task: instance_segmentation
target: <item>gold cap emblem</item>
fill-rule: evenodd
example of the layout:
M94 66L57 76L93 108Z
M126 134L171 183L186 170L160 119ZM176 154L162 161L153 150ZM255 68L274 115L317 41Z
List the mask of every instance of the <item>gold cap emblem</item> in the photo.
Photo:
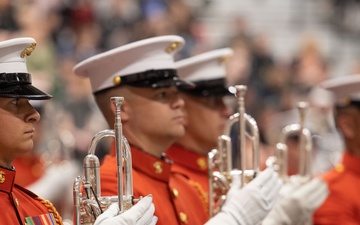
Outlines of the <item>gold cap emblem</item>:
M5 172L4 171L0 171L0 183L4 183L5 181Z
M32 52L35 48L36 47L36 43L33 43L31 44L25 49L23 51L20 56L22 57L20 58L23 58L27 56L30 56Z
M232 55L233 54L228 54L224 55L218 59L219 64L221 64L228 60Z
M174 42L172 43L164 50L168 53L172 53L172 52L180 47L182 43L180 42Z

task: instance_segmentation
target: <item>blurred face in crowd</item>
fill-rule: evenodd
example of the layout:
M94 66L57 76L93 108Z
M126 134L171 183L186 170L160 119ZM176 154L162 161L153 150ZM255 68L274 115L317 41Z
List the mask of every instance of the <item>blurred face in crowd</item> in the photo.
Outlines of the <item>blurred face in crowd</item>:
M232 114L232 110L226 105L224 101L224 97L208 97L194 96L184 93L182 95L185 101L185 125L186 133L185 137L181 139L178 143L184 146L192 149L196 151L201 154L205 155L212 149L217 146L217 140L218 136L222 134L224 129L225 124L228 118Z
M124 100L121 115L123 126L123 133L132 145L147 151L156 156L160 156L174 141L183 135L185 131L184 126L184 116L183 114L184 100L180 98L179 93L176 87L160 88L143 88L126 86L114 90L117 90L117 96L124 96ZM164 149L158 146L166 147Z
M32 150L34 146L33 138L35 130L35 123L40 120L40 115L31 105L27 99L23 98L6 98L0 97L0 122L1 126L0 135L0 165L8 168L11 166L12 162L15 158L24 154Z

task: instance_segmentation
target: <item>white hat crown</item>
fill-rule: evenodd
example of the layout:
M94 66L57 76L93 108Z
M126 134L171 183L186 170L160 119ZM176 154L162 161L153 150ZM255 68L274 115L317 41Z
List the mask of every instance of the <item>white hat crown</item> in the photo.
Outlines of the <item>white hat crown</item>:
M333 94L335 102L338 104L343 104L341 103L346 102L349 100L360 101L360 74L356 74L352 75L347 75L329 79L322 82L318 85L319 87L329 91Z
M186 80L193 82L204 80L211 80L216 79L225 78L227 74L225 64L224 62L233 54L233 50L229 48L223 48L207 52L185 59L178 61L175 63L179 77Z
M26 62L26 57L30 55L35 48L36 47L36 43L35 39L28 37L22 38L17 38L4 41L0 42L0 73L28 73Z
M89 77L93 92L99 91L119 85L113 80L116 78L122 77L150 70L175 69L174 56L184 45L185 41L182 37L174 35L168 35L145 39L125 45L91 57L81 62L74 67L74 72L80 76Z

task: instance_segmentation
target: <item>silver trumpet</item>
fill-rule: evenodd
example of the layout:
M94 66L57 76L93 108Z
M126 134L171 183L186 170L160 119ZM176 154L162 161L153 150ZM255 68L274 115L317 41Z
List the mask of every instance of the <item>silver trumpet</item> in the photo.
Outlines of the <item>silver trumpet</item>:
M132 161L130 147L126 139L122 134L122 128L120 112L121 112L121 105L124 99L123 97L112 97L111 100L115 107L115 118L114 129L103 130L97 133L93 138L89 146L88 154L85 158L83 163L84 169L84 175L76 177L73 187L74 209L74 225L92 225L98 216L104 212L112 203L118 203L119 207L119 214L122 213L132 207L137 200L133 196L132 165ZM118 196L101 196L100 173L100 163L98 158L95 154L95 150L100 140L105 137L113 137L115 140L115 144L117 163L117 173L118 179L117 188Z
M236 95L238 99L238 112L230 116L225 125L223 135L219 136L217 149L214 149L208 153L208 166L209 188L209 214L211 218L218 213L226 200L226 195L231 186L233 176L237 175L241 176L241 187L250 182L256 175L259 171L260 158L259 149L259 133L256 121L249 115L245 113L245 103L244 99L247 88L245 85L236 85ZM230 133L232 125L238 122L239 130L239 134L240 152L239 156L241 161L240 170L236 170L232 168L232 147ZM251 140L253 153L252 156L253 163L252 161L253 170L248 170L247 162L246 137ZM249 128L249 132L245 128Z
M299 135L299 146L300 150L299 165L298 175L300 175L302 182L308 181L312 176L312 151L313 147L312 136L310 130L304 127L306 113L310 105L306 102L298 102L297 108L299 112L300 118L299 123L296 123L285 126L282 130L280 136L280 141L276 145L276 156L272 156L268 158L266 162L267 166L273 166L277 170L280 177L284 182L289 182L288 169L288 148L286 144L287 139L292 135Z

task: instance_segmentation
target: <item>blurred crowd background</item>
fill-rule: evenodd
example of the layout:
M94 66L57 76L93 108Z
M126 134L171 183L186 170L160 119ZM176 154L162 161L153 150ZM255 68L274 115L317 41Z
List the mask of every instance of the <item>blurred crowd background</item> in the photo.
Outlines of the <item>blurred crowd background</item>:
M34 85L54 95L54 100L43 102L38 106L42 113L42 138L36 150L48 164L61 160L74 160L80 167L87 152L89 143L96 132L104 129L106 125L93 100L89 81L73 74L72 69L77 63L93 55L128 43L155 36L174 34L182 36L186 41L186 46L175 58L180 59L217 48L230 47L234 49L234 55L228 63L229 85L244 84L248 86L246 97L246 112L254 117L259 126L261 143L267 146L273 146L278 139L278 135L282 127L288 124L298 122L298 116L295 108L297 103L304 100L311 104L311 113L307 114L308 126L318 138L316 145L319 155L316 167L318 172L326 170L336 162L342 146L337 136L331 115L331 97L316 88L317 84L327 78L360 72L360 46L358 42L360 34L360 1L356 0L162 0L0 0L0 40L28 36L36 39L37 46L31 57L28 57L28 70L32 73ZM105 141L98 147L97 154L102 158L110 142ZM232 105L236 111L236 104Z
M319 108L319 114L313 116L316 122L311 125L318 134L333 129L331 117L327 116L331 102L327 97L313 88L321 81L330 77L356 73L360 70L357 39L360 34L359 15L360 1L352 0L341 1L337 0L304 1L266 0L229 0L223 1L209 0L60 0L0 0L0 40L24 36L34 37L37 41L37 47L32 57L28 58L28 68L33 77L35 85L40 85L54 96L54 100L46 103L46 110L42 117L46 127L44 149L58 149L61 153L51 153L52 157L62 155L81 161L86 154L89 142L95 133L105 127L105 123L94 104L88 80L73 75L72 69L75 64L95 54L138 40L159 35L176 34L186 39L186 45L176 59L181 59L206 51L224 47L231 47L236 52L228 64L230 84L244 84L248 86L246 98L246 111L257 120L261 134L261 141L266 144L274 144L274 130L289 123L297 122L297 113L277 114L294 109L298 101L307 100ZM100 156L106 153L106 142L104 148L98 147Z

